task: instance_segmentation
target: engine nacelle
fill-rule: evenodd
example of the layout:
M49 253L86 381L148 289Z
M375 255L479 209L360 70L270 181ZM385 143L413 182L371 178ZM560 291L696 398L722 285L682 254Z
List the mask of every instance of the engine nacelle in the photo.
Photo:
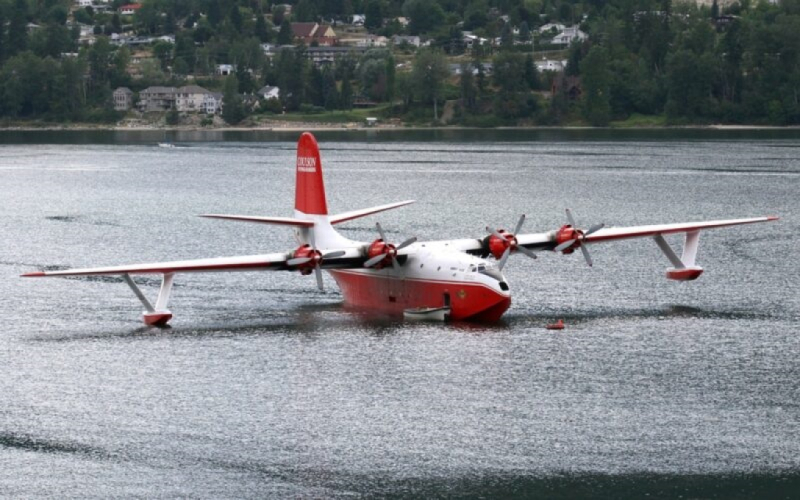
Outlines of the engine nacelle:
M704 271L702 267L696 266L687 267L678 269L673 267L666 269L666 276L668 279L680 281L689 281L697 279Z
M319 261L321 261L321 253L317 250L313 249L308 243L297 248L293 254L293 258L307 258L312 259L307 262L297 265L296 268L302 275L310 275Z
M495 259L500 260L507 248L512 247L512 251L517 247L517 241L515 235L503 229L499 229L497 232L506 238L506 241L493 234L488 237L488 246L489 252L493 255Z
M583 231L573 228L571 225L567 224L558 229L555 236L555 247L570 240L575 240L575 243L569 247L565 248L562 252L564 254L572 254L580 245L580 240L583 234Z
M377 239L370 244L367 251L367 260L381 255L385 255L384 259L375 264L372 268L377 269L381 269L386 266L391 264L393 256L397 254L395 245L385 242L381 239Z

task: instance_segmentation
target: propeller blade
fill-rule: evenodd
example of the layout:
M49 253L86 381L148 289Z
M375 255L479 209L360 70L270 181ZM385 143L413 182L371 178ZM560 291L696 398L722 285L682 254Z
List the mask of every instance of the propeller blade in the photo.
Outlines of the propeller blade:
M520 252L533 259L537 259L537 256L533 251L526 248L522 246L517 246L517 250Z
M417 241L417 237L411 237L404 241L398 246L397 245L396 250L400 250L416 242Z
M312 227L310 230L309 228L309 239L310 245L312 249L316 250L314 231Z
M526 217L525 214L522 214L519 220L513 233L515 235L517 235L521 229Z
M287 260L286 263L288 266L292 267L304 264L309 262L313 259L312 258L306 257L303 257L299 258L295 258Z
M399 271L400 267L400 266L395 256L392 256L391 260L393 267L395 271Z
M601 229L606 225L602 223L599 224L597 224L590 227L589 230L584 233L584 237L588 236L595 232L599 231Z
M506 249L502 255L500 260L498 264L498 270L502 270L509 256L511 251L510 247L506 248Z
M559 252L560 252L568 248L574 244L577 240L576 239L572 239L562 243L554 248L554 251Z
M378 223L376 223L376 227L383 242L387 242L387 240L380 224Z
M587 263L590 267L593 267L593 263L588 250L585 245L581 244L579 248L580 248Z
M314 270L316 277L318 287L320 291L324 291L324 289L322 273L321 269L319 265L318 265L316 266L315 266Z
M336 258L344 256L347 252L343 250L338 250L340 251L334 251L323 255L322 258L325 259Z
M567 208L566 211L567 218L573 228L577 228L577 226L573 217L570 209Z
M376 256L371 258L365 262L364 262L363 266L366 268L372 267L377 264L381 261L386 257L386 254L380 254Z
M486 229L488 232L500 239L504 241L508 241L505 236L498 232L494 229L488 226L487 225Z

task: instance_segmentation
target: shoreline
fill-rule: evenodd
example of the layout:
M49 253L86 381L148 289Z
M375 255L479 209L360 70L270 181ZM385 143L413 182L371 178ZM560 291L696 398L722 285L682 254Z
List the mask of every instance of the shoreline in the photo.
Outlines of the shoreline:
M699 125L657 126L629 127L554 126L511 126L489 127L445 126L407 126L392 124L378 124L370 127L356 122L330 124L315 122L282 122L265 125L240 127L234 126L211 127L191 126L131 126L83 124L39 125L25 124L0 126L0 132L70 131L125 132L153 132L157 131L168 132L294 132L351 131L355 132L374 131L475 130L506 130L510 131L539 130L603 130L607 131L684 130L744 130L800 130L800 126L740 125L729 125L721 124Z

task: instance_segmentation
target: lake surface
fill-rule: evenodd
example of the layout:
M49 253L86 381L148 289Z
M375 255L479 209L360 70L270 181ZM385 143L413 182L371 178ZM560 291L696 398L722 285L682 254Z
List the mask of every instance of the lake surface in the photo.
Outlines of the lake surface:
M596 133L470 131L463 133L319 133L330 211L340 212L408 198L418 203L341 226L347 237L372 241L379 220L393 240L483 237L485 225L512 228L521 212L528 216L524 232L548 231L565 223L564 207L571 208L583 227L599 222L614 226L779 215L780 222L703 232L698 261L707 271L696 283L671 282L663 276L669 262L649 239L592 246L593 269L577 255L541 254L537 261L513 256L505 270L513 295L511 307L499 325L418 324L344 308L333 280L326 275L326 292L317 292L313 278L288 273L178 274L170 306L175 316L170 329L144 328L140 319L141 306L121 279L109 278L22 280L18 274L43 269L266 253L296 247L289 229L197 218L201 212L291 216L294 198L294 144L299 134L2 133L0 140L0 497L287 497L404 496L796 497L800 487L800 275L797 264L800 205L800 142L797 132ZM160 280L144 278L142 289L154 298ZM568 329L554 333L543 326L562 317ZM173 150L154 146L165 139L178 144Z

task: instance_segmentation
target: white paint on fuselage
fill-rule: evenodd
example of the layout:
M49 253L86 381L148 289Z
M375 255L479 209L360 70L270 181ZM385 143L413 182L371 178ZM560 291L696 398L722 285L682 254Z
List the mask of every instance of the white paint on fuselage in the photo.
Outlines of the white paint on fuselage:
M417 242L401 250L398 254L407 256L405 262L396 270L393 266L389 265L381 269L352 269L348 271L377 277L393 279L413 279L427 281L482 284L504 296L510 296L510 291L501 289L500 281L506 282L495 263L463 252L468 248L473 248L478 240L453 240L445 241ZM370 243L351 240L339 234L330 223L328 215L308 215L295 210L295 218L313 221L314 241L318 248L323 254L329 251L342 250L346 252L345 257L364 256ZM301 228L296 231L297 240L301 244L310 243L310 228ZM482 270L487 270L499 279L480 272Z

